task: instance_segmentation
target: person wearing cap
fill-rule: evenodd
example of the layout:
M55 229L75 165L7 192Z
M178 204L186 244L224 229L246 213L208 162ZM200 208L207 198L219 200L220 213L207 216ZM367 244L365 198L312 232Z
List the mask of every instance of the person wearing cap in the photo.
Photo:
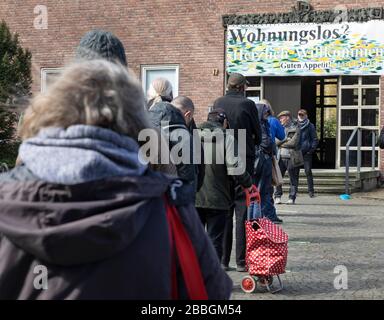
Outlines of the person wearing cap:
M284 128L286 137L283 141L279 140L276 143L279 148L278 154L279 166L283 177L288 170L290 181L289 199L285 204L295 204L296 197L298 189L298 181L300 168L303 164L303 159L300 147L300 128L296 121L293 120L290 111L283 111L277 116ZM281 198L283 194L282 185L276 187L275 194L275 204L281 204Z
M300 127L301 133L301 137L300 141L302 154L304 159L304 168L307 179L308 191L309 196L312 198L315 196L314 185L312 171L312 161L313 155L318 145L318 140L315 126L312 124L308 118L307 111L304 109L300 109L298 112L298 123Z
M217 108L209 112L207 121L198 126L200 139L204 147L205 160L205 174L202 186L196 197L195 207L196 207L203 225L205 226L215 248L218 256L221 261L223 253L223 242L224 232L227 227L230 227L232 232L233 223L229 226L226 225L227 217L232 205L233 199L231 189L232 181L244 188L249 188L253 185L251 177L245 169L245 165L243 161L235 155L236 145L236 141L231 133L227 135L228 119L226 114L222 108ZM229 270L229 261L223 263L224 270Z
M262 134L257 109L255 103L251 100L246 98L245 94L248 83L246 79L242 74L236 73L230 73L227 83L227 91L225 96L218 98L214 103L213 109L218 108L222 108L225 112L228 118L231 128L234 129L235 138L238 139L238 129L246 129L246 171L253 177L254 164L256 159L255 149L261 142L261 138ZM247 210L244 189L235 186L233 187L234 199L234 212L232 209L231 214L236 216L236 257L237 271L242 272L246 272L245 263L245 251L246 247L245 230L245 223ZM232 248L232 230L226 230L231 234L225 235L223 261L229 261Z

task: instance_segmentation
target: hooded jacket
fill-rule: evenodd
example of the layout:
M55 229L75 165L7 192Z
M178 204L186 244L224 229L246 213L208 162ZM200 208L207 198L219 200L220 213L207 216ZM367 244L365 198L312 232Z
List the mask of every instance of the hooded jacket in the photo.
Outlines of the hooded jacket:
M171 252L164 200L167 193L177 208L196 251L209 297L213 299L224 299L230 297L231 281L222 270L214 250L189 199L181 195L182 183L174 178L151 170L139 160L139 146L133 139L99 127L77 125L67 128L43 128L37 136L24 141L20 148L20 155L24 164L5 174L0 175L0 299L171 299ZM36 286L37 274L41 268L47 270L47 291ZM188 298L178 270L179 298Z
M252 100L246 98L242 92L238 92L233 90L229 90L226 95L217 99L214 103L214 107L221 108L224 110L229 120L230 128L235 130L235 137L237 140L237 129L246 129L246 167L249 174L252 175L253 173L255 158L255 147L261 143L261 129L257 110L255 104Z
M256 104L256 107L258 111L258 115L262 134L262 138L261 140L260 147L264 152L268 154L272 154L273 148L273 143L271 138L270 127L268 120L263 117L264 113L268 112L269 109L267 105L263 104Z
M205 164L205 174L202 186L196 196L196 208L203 208L227 211L229 210L233 202L231 188L233 180L238 184L244 187L250 187L252 183L251 177L246 170L245 165L242 161L235 158L234 150L237 149L235 145L236 141L232 135L227 135L225 131L220 124L211 121L203 123L199 126L201 139L204 149L205 159L212 164ZM222 149L216 145L223 143ZM215 132L224 134L221 135L215 135Z
M0 176L0 299L171 299L171 254L168 229L163 198L164 194L172 183L173 179L162 174L149 171L141 177L118 177L67 186L44 182L34 176L24 165ZM196 251L209 297L213 299L226 299L230 296L232 283L221 267L211 243L204 230L193 206L176 202L181 217ZM48 289L35 289L36 266L45 266L48 272ZM178 269L179 295L181 299L188 299L182 278Z
M184 163L176 164L177 173L180 178L193 185L196 190L197 184L196 168L192 161L193 149L193 140L186 125L183 117L180 111L168 102L158 102L149 108L149 117L153 125L157 128L161 128L168 138L169 140L169 146L171 150L177 143L179 136L182 136L181 142L183 149L190 151L190 159L189 163Z
M190 133L193 138L193 141L195 150L199 150L200 147L200 156L201 158L199 162L198 160L196 165L195 163L195 168L197 184L197 192L201 189L203 182L205 174L204 155L204 150L203 146L199 143L196 142L198 142L197 138L195 141L194 130L198 129L195 122L193 118L192 120L188 128L188 129Z

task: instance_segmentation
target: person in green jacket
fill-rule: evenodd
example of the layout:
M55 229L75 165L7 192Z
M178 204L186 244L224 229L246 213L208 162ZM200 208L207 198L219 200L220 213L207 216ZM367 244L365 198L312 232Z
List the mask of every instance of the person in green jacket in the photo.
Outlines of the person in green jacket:
M252 184L252 180L245 168L245 164L234 152L237 148L235 138L226 131L229 125L227 116L223 109L217 108L208 114L208 121L198 126L200 139L204 147L205 170L205 174L202 186L196 196L196 200L195 205L203 224L206 228L215 248L219 258L221 261L223 250L223 240L227 217L230 213L230 210L233 203L233 196L231 192L233 183L239 184L245 188L251 189ZM228 265L224 265L224 269L228 269Z

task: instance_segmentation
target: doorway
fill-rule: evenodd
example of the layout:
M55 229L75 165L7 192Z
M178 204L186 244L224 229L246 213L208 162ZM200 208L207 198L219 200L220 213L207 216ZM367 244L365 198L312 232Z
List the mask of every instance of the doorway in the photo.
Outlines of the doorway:
M263 92L262 96L271 102L276 114L284 110L289 110L296 119L298 110L302 108L307 110L310 121L315 125L319 142L319 144L313 158L313 167L324 169L335 169L337 165L337 134L338 126L337 122L338 88L338 77L263 77L261 83L261 88L259 92Z
M332 169L336 169L337 133L337 112L338 90L338 77L301 77L301 106L308 111L308 116L311 122L315 125L319 142L317 149L314 156L313 163L313 168Z

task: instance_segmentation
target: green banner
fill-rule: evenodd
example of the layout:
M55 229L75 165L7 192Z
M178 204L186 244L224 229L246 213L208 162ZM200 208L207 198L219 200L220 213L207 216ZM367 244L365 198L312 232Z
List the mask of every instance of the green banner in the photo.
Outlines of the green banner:
M384 20L374 20L365 23L317 24L288 24L227 26L226 61L227 72L238 72L248 76L285 76L289 75L312 76L341 75L383 75L384 51Z

